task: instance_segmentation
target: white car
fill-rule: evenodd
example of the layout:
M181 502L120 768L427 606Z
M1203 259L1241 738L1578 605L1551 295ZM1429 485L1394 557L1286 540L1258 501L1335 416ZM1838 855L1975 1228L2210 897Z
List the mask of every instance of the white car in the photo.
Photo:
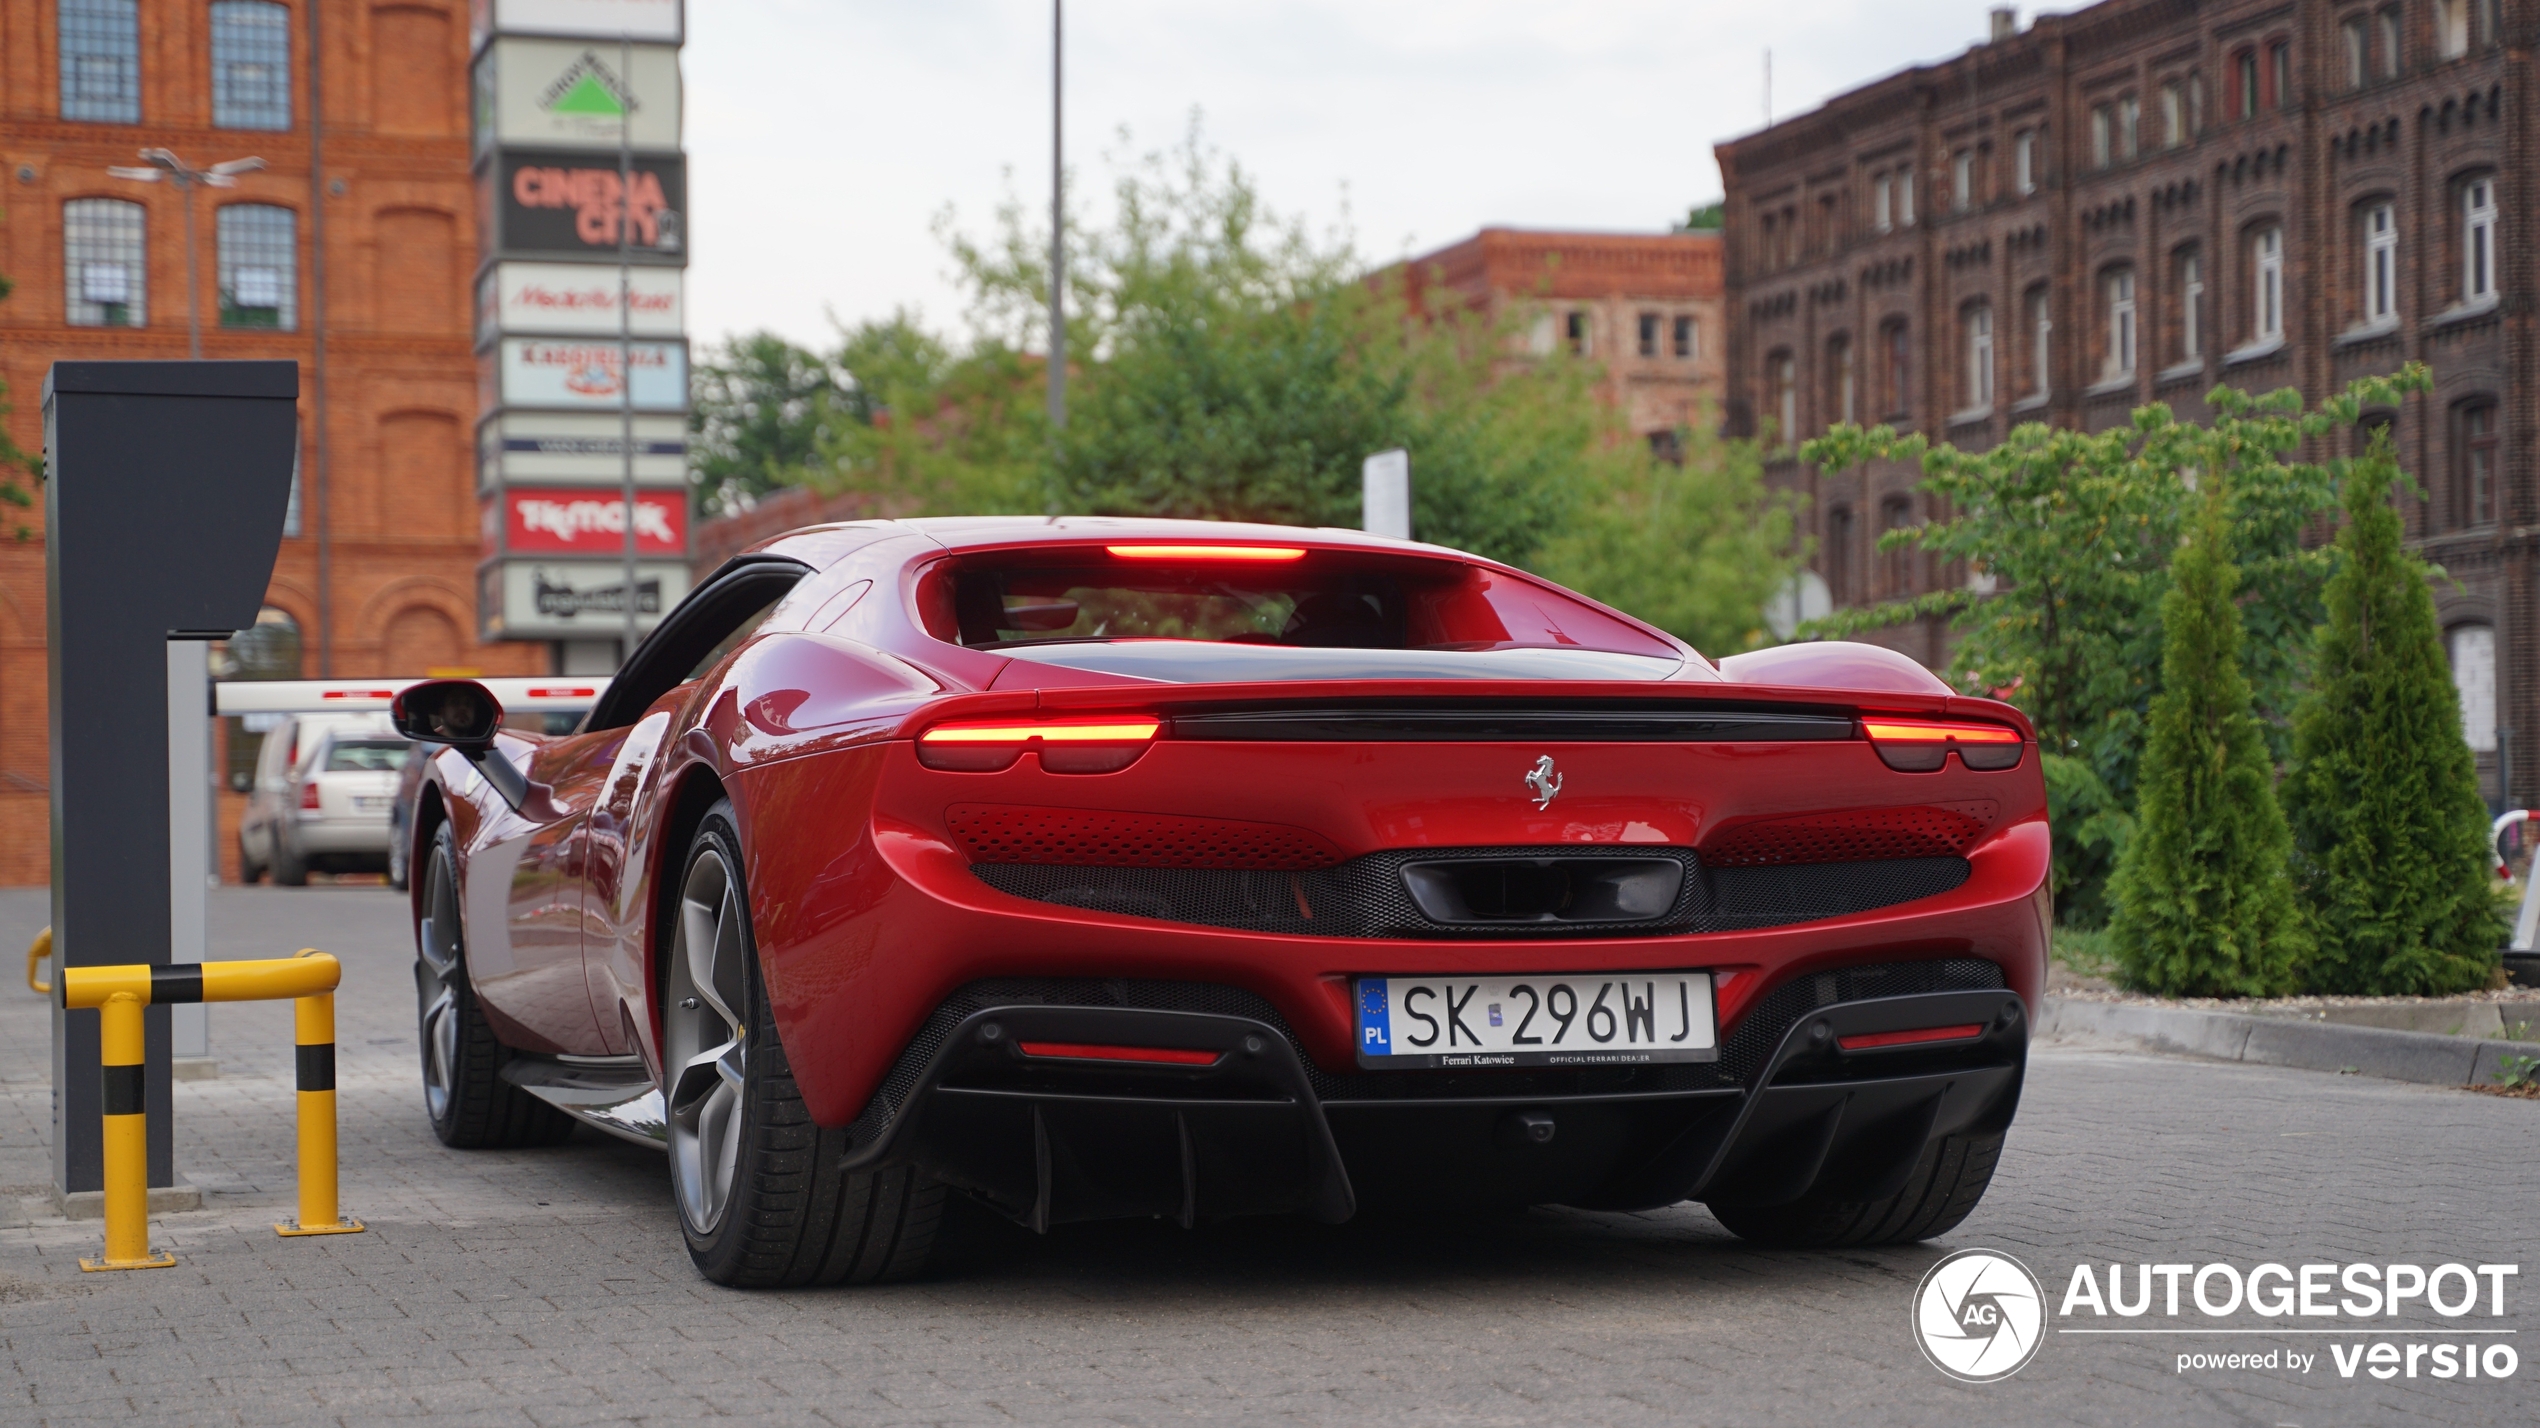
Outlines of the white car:
M287 714L266 734L239 834L241 879L252 884L269 871L277 885L304 886L312 870L331 873L388 871L391 836L390 812L400 773L414 746L396 734L387 714Z

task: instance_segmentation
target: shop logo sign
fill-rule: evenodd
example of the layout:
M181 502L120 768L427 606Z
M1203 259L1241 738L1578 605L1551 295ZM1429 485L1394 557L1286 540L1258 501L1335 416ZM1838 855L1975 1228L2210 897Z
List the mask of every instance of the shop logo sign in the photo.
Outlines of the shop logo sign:
M552 115L615 121L627 117L641 107L626 83L593 52L585 51L541 94L540 107Z
M1971 1383L1989 1383L2013 1376L2029 1363L2042 1343L2045 1317L2043 1284L2019 1260L1999 1252L1973 1248L1947 1255L1928 1270L1915 1290L1911 1308L1914 1337L1928 1360L1948 1377Z

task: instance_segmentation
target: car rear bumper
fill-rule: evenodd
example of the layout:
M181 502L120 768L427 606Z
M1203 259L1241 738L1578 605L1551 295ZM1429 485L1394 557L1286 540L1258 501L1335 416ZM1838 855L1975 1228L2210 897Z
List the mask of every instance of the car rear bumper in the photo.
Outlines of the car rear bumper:
M390 843L390 830L384 813L376 816L303 819L295 824L292 835L294 845L306 855L359 854L386 857Z
M2016 1106L2026 1057L2027 1015L2017 992L1985 981L1987 964L1959 960L1898 964L1805 980L1760 1004L1727 1041L1720 1063L1563 1073L1319 1072L1276 1012L1236 989L1192 984L979 983L941 1006L851 1132L853 1166L908 1165L965 1190L1035 1229L1069 1221L1155 1216L1181 1221L1274 1212L1343 1221L1363 1203L1566 1204L1632 1210L1696 1198L1743 1205L1780 1205L1817 1191L1865 1201L1896 1193L1928 1146L1945 1137L2006 1127ZM1077 1053L1109 1047L1181 1054L1190 1064L1105 1060ZM1890 997L1851 994L1907 986L1934 988ZM1938 1027L1963 1033L1940 1042L1910 1039Z

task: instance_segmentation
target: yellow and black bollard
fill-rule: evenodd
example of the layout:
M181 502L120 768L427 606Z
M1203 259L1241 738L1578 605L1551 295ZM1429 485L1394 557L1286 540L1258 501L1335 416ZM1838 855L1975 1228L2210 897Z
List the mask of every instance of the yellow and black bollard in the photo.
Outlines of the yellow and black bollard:
M299 1216L275 1229L284 1236L357 1233L365 1226L342 1218L338 1207L333 994L342 974L337 958L311 950L289 959L185 964L62 968L56 978L65 1007L100 1010L105 1117L103 1161L106 1253L100 1259L80 1261L84 1270L162 1267L176 1262L170 1254L150 1252L147 1243L146 1126L143 1069L143 1009L150 1004L293 999L295 1011L299 1168Z

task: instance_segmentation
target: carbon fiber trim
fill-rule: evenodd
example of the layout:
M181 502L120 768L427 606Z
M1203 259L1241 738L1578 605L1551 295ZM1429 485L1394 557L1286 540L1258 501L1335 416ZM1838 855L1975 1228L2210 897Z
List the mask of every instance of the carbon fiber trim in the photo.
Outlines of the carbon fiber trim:
M1565 938L1696 933L1779 926L1873 910L1953 890L1970 874L1964 858L1940 857L1727 868L1705 866L1692 849L1646 845L1552 846L1385 850L1327 868L1284 872L1217 868L1110 867L1009 863L976 863L971 871L988 885L1013 896L1121 916L1294 935L1337 937ZM1477 923L1434 921L1423 913L1403 880L1405 864L1500 860L1620 858L1675 858L1687 871L1675 905L1659 916L1629 920Z
M961 986L922 1023L861 1115L849 1127L850 1145L861 1149L882 1136L918 1087L950 1034L970 1015L987 1007L1013 1005L1120 1007L1192 1012L1248 1018L1272 1026L1294 1047L1317 1099L1325 1102L1571 1096L1751 1087L1791 1026L1810 1009L1839 1002L1947 991L1997 989L2005 985L2000 966L1980 958L1869 964L1794 978L1773 989L1743 1017L1714 1062L1651 1066L1511 1071L1404 1071L1332 1074L1316 1066L1287 1022L1267 1000L1242 989L1209 983L1120 979L989 979Z

